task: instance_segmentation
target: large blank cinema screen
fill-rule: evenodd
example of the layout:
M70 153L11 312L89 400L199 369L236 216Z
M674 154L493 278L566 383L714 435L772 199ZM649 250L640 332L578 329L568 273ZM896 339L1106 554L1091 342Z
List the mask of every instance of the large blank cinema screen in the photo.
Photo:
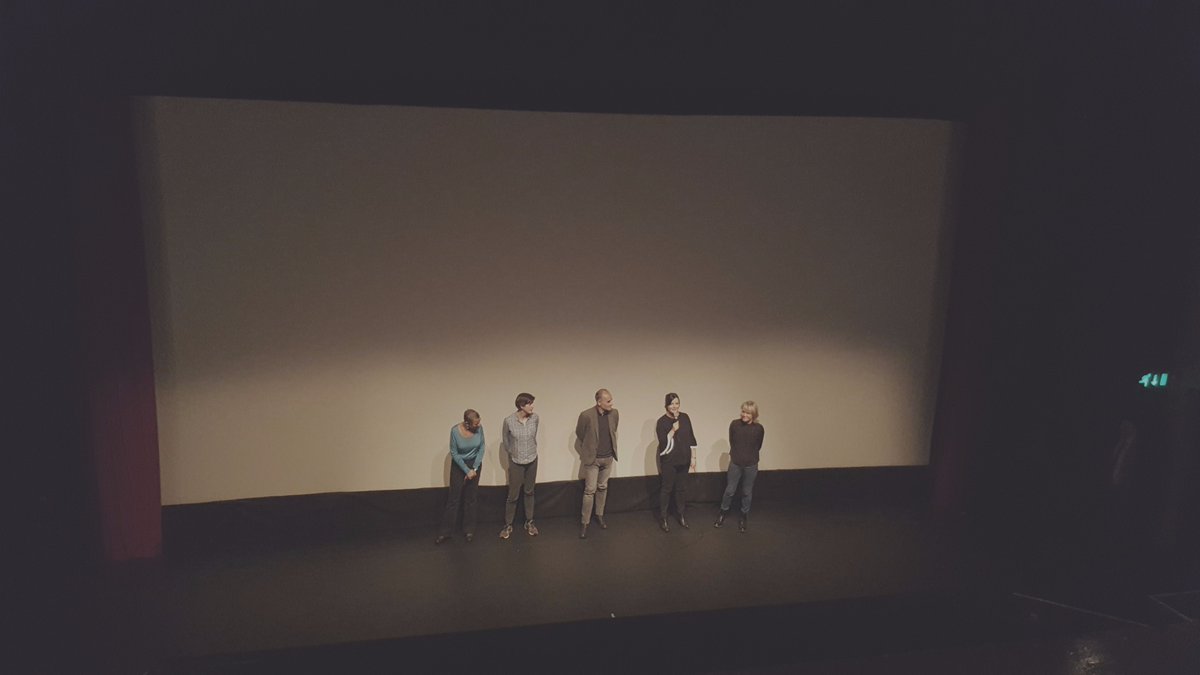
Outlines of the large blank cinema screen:
M667 392L677 392L695 425L700 472L728 466L727 428L745 399L757 401L766 431L763 470L927 464L943 323L954 127L943 121L889 119L586 114L162 98L139 100L140 163L151 295L163 502L173 504L276 495L437 487L446 485L449 430L467 407L481 412L487 441L482 483L503 484L499 427L519 392L532 392L541 421L539 482L575 479L580 466L572 441L576 419L600 387L610 388L621 416L615 477L655 474L653 428Z

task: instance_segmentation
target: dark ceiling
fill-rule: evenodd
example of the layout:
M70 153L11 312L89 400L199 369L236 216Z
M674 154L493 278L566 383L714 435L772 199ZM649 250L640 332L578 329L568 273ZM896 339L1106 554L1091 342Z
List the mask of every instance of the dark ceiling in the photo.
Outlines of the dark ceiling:
M1104 87L1103 80L1133 83L1163 62L1185 60L1197 15L1191 3L1107 2L1071 3L982 2L874 3L844 0L798 3L643 2L429 2L425 3L285 2L140 2L22 2L5 5L11 34L4 55L24 65L13 72L31 80L120 93L378 103L637 112L860 115L961 118L983 100L1041 95L1066 81Z

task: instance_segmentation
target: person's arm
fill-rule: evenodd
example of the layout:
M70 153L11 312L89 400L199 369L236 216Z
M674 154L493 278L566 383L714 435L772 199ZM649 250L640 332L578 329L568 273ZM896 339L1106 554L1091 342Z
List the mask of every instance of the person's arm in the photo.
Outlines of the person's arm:
M462 449L459 445L458 438L455 427L452 427L450 434L450 452L453 462L465 473L469 473L470 471L466 464L462 453Z
M509 424L508 418L505 418L502 422L502 446L509 455L511 457L515 456L515 449L516 441Z
M758 429L757 437L755 440L756 446L753 451L757 452L760 451L762 447L765 435L765 429L761 424L757 424L757 431Z
M673 433L671 430L672 422L668 417L664 416L659 419L656 428L656 433L658 441L659 456L669 453L673 445Z
M696 468L697 456L697 448L698 442L695 437L694 433L694 429L690 420L690 416L683 412L682 416L685 417L687 426L687 434L690 447L690 470L694 472Z
M473 463L474 464L472 471L477 473L482 463L484 454L486 449L486 442L483 429L481 426L477 431L479 438L479 450Z
M587 411L585 411L580 413L575 432L576 436L580 443L584 443L587 430L588 418Z
M618 439L617 430L619 426L619 414L618 410L614 409L611 412L612 418L611 437L613 448L613 460L618 461L618 452L617 448L618 444Z

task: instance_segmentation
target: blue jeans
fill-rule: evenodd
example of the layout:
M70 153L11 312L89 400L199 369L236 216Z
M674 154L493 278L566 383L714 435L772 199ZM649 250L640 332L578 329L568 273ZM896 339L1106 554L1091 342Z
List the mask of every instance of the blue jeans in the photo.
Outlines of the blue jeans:
M758 471L758 464L743 467L731 462L727 474L727 483L721 504L721 510L726 512L730 509L733 497L740 481L742 484L742 500L741 513L747 515L750 511L754 484Z

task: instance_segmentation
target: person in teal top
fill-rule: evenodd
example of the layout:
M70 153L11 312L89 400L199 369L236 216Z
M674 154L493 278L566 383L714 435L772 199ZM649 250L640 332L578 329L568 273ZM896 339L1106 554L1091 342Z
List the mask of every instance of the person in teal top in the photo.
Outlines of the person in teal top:
M462 422L451 428L449 445L451 462L449 494L440 529L434 544L440 544L450 539L458 514L460 500L463 506L463 531L468 542L473 541L476 522L476 507L480 469L486 445L479 413L472 409L464 411Z

